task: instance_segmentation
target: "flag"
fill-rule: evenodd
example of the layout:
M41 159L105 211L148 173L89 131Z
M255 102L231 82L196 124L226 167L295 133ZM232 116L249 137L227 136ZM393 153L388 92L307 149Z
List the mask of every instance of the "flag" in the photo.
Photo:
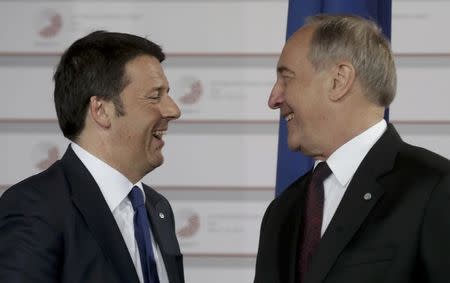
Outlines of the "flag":
M354 14L377 22L386 37L390 40L391 34L391 20L392 0L289 0L286 40L299 28L303 25L306 18L313 15L322 13L335 14ZM278 155L276 181L276 197L293 182L310 170L313 164L313 160L299 152L293 152L288 149L287 142L287 130L286 121L281 118L279 124ZM388 108L385 113L385 119L388 120Z

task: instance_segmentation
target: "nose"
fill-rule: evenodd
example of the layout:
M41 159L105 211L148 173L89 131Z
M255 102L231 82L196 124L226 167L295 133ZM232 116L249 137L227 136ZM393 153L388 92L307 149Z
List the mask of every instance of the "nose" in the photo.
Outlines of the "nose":
M165 96L164 104L162 107L162 116L165 118L169 120L173 120L178 119L181 115L180 109L173 99L168 95Z
M268 106L272 109L278 109L284 101L284 90L283 88L278 81L277 81L273 87L268 101Z

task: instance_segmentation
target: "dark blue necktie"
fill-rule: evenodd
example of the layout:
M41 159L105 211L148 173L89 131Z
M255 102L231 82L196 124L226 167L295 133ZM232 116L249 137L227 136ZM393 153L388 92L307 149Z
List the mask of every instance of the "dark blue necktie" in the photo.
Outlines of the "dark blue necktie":
M129 194L129 198L135 211L134 220L135 237L138 245L140 255L141 263L142 270L144 279L144 283L159 283L155 260L152 247L151 238L150 228L150 224L144 200L143 193L139 187L134 186Z

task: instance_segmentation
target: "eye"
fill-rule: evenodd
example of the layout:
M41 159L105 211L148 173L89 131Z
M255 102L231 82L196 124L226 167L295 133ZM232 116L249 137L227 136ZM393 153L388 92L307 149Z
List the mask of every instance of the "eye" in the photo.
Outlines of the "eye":
M280 79L283 84L284 85L285 85L290 81L291 81L293 77L289 75L281 75L281 78Z
M280 75L281 80L285 83L290 81L293 77L293 75L289 72L281 72Z
M160 91L156 91L154 92L153 92L147 96L148 99L153 100L160 100L162 96L162 92Z

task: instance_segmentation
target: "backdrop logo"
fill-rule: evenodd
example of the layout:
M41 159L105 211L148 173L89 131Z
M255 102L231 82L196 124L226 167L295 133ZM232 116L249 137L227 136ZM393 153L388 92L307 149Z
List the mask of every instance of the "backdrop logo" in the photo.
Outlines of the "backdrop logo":
M191 238L196 235L196 234L199 230L200 226L200 219L199 214L189 209L182 209L176 211L176 218L177 228L176 232L178 237L188 239L186 238Z
M54 10L50 9L43 9L37 16L36 21L37 31L40 38L47 39L52 38L58 35L62 29L63 23L63 19L60 13Z
M181 104L187 105L191 105L196 103L199 101L203 94L203 86L201 81L200 80L193 77L183 77L179 82L178 87L179 85L179 89L178 100Z
M60 158L59 148L55 145L50 143L38 143L33 149L31 154L32 158L32 163L36 169L40 170L41 171L46 169L50 166L56 161Z

